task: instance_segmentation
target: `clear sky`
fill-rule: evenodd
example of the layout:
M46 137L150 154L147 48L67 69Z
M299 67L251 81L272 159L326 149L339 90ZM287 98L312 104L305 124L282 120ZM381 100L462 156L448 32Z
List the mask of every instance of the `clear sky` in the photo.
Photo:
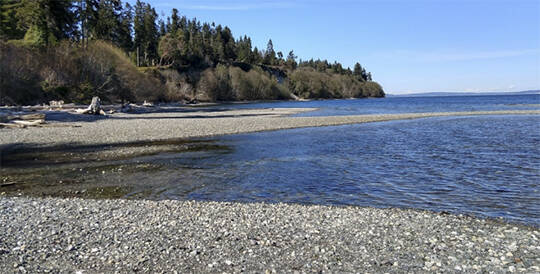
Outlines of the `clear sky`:
M318 58L341 62L346 67L352 67L357 60L372 73L374 80L382 84L386 92L397 94L416 92L451 91L512 91L540 89L540 0L356 0L298 0L294 1L270 0L146 0L162 15L169 16L171 8L176 8L187 17L229 26L236 38L245 34L251 37L254 45L265 49L267 41L272 38L276 51L282 51L285 55L292 49L302 59Z

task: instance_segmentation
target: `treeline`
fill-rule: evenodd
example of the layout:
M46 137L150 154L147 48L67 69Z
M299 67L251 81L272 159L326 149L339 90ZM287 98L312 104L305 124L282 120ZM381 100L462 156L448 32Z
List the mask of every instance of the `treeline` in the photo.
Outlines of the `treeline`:
M357 62L353 69L343 67L340 63L323 60L298 61L293 49L286 55L275 51L273 41L269 41L265 49L254 48L250 37L245 36L235 39L229 27L187 18L174 9L167 18L160 18L154 8L138 0L134 6L119 0L0 0L0 41L0 88L0 103L31 103L53 99L82 102L94 95L102 95L110 102L121 101L154 100L167 101L193 99L213 101L220 100L243 100L266 99L376 97L384 97L383 89L372 80L372 76Z

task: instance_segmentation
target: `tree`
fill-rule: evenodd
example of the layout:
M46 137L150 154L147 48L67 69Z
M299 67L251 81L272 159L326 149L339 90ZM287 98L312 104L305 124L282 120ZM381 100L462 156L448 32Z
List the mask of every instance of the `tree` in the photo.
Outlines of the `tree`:
M243 38L241 37L237 42L236 48L237 52L237 61L243 62L251 64L253 63L253 57L251 40L249 37L245 36Z
M17 26L19 21L16 15L17 11L21 4L19 0L0 0L0 39L4 38L7 39L21 39L24 35L24 31L21 31Z
M268 65L273 65L275 64L276 56L276 52L274 51L274 47L271 38L267 44L267 50L266 50L263 62L263 64Z
M178 10L174 8L172 10L171 21L169 27L168 25L168 30L171 32L175 32L178 30L179 26L179 19L180 19L178 15Z
M122 7L120 2L116 0L101 0L98 4L96 15L97 19L91 30L92 36L95 39L103 40L113 42L118 42L117 33L118 29L120 25L120 19L119 21L120 14Z
M223 30L221 25L218 25L215 29L215 35L212 41L213 57L215 61L224 60L225 60L225 55L224 40L222 36L223 34L222 30Z
M126 3L123 10L120 15L119 21L119 25L117 31L118 35L118 39L117 44L127 52L133 50L133 37L132 39L133 29L132 27L133 23L133 10L132 6L128 3Z
M22 0L16 14L19 19L19 28L26 31L25 40L30 43L39 46L45 46L54 43L60 39L73 37L76 33L76 17L74 10L73 1L69 0Z
M85 42L87 43L90 34L94 27L97 22L97 14L98 4L99 4L98 0L78 0L78 19L80 27L80 40L85 47Z
M223 44L224 52L224 61L228 62L232 60L236 59L235 43L234 38L230 29L226 26L223 30L221 35Z
M165 35L167 32L167 28L164 21L161 19L160 18L158 25L159 23L159 35L160 37Z
M354 67L353 74L355 76L356 76L358 80L362 81L366 81L367 76L366 75L365 69L358 63L356 63Z
M296 58L297 58L294 53L292 49L287 56L286 64L289 69L294 70L297 68Z
M140 63L142 59L142 64L147 66L153 64L158 57L158 51L157 53L159 33L156 22L157 14L155 10L150 5L137 0L135 5L134 24L133 22L134 30L134 47L137 49L139 57L138 63ZM144 58L140 58L141 53Z
M252 55L253 60L253 64L259 64L263 62L263 58L260 51L259 51L257 47L255 47L253 51L253 55Z

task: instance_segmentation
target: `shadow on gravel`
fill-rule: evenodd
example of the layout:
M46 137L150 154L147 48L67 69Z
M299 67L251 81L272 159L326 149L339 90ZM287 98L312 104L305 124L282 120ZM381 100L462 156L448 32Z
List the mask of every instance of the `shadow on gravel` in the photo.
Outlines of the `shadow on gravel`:
M101 120L110 119L128 120L133 119L146 119L150 120L159 119L193 119L216 118L252 117L259 116L268 116L274 114L257 114L217 115L206 115L164 116L144 117L143 114L166 113L177 113L179 114L184 113L188 114L197 113L204 113L227 112L234 111L234 109L210 108L196 107L198 108L177 108L165 109L159 108L137 109L131 112L125 113L132 115L131 117L119 116L116 114L108 114L107 116L95 115L85 115L77 114L61 111L55 111L47 112L47 116L46 120L49 122L93 122Z
M224 118L228 118L251 117L274 116L277 114L272 114L268 113L266 114L247 114L225 115L200 115L178 116L163 116L141 117L125 117L113 116L109 117L110 119L127 120L137 119L138 120L150 120L173 119L193 119Z
M115 144L102 144L92 145L70 144L44 147L33 144L14 144L7 146L0 146L0 195L16 196L51 197L58 197L67 198L71 197L105 199L127 198L140 199L152 197L159 194L166 185L177 180L176 176L183 175L181 165L179 171L177 165L172 171L169 162L186 153L230 153L230 147L217 144L215 140L187 140L183 139L146 142L135 142ZM184 186L187 192L200 185L195 182ZM176 172L174 176L171 171Z
M58 111L56 112L47 112L46 114L46 118L47 122L94 122L100 120L107 119L110 117L106 116L96 115L91 115L75 114L66 112Z
M36 144L20 143L0 146L0 168L13 167L19 169L49 165L55 165L79 163L94 161L104 161L117 160L168 152L185 152L218 149L226 149L226 147L215 144L213 140L200 140L173 139L169 140L129 142L124 143L104 144L84 145L75 143L51 146L41 146Z

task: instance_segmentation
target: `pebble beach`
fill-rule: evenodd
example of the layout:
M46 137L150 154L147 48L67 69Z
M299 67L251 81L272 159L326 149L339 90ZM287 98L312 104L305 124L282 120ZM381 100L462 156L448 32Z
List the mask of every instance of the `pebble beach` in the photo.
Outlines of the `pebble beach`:
M291 204L252 204L182 201L107 200L9 198L4 196L0 201L0 263L3 273L25 272L30 273L46 272L61 273L130 273L134 272L153 273L294 273L317 272L329 273L370 272L511 272L538 273L540 269L540 231L536 228L527 227L468 217L404 209L384 209L349 207L308 206Z
M293 273L316 272L330 273L343 272L512 272L540 273L540 228L465 216L406 209L387 209L286 204L199 202L187 201L104 200L16 197L0 194L0 265L5 273L35 273L40 272L67 273L150 272L165 273L238 272ZM106 118L82 117L60 112L52 113L48 126L19 129L0 129L0 152L27 146L47 147L67 145L101 145L191 138L303 127L329 126L370 122L450 116L493 115L538 115L539 110L421 113L318 117L288 117L293 114L314 109L280 109L206 110L179 109L171 111L134 114L115 114Z

